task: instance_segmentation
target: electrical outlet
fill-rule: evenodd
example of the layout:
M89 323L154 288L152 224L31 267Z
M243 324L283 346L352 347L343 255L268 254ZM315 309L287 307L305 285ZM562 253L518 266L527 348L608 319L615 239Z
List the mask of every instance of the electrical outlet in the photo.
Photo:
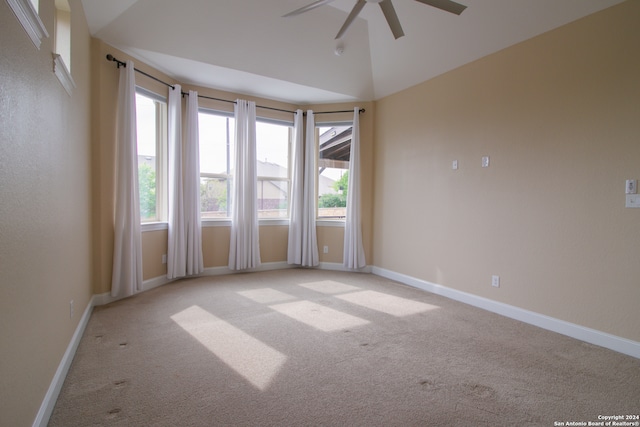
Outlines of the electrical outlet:
M500 277L496 275L493 275L492 278L492 286L495 287L500 287Z
M490 159L489 156L483 156L482 159L482 167L484 168L489 167L490 163Z
M162 264L166 264L167 262L167 254L163 254L162 257Z
M329 254L329 248L328 246L324 246L323 249L323 253L327 254L328 252Z
M70 318L72 319L74 316L74 300L70 300Z

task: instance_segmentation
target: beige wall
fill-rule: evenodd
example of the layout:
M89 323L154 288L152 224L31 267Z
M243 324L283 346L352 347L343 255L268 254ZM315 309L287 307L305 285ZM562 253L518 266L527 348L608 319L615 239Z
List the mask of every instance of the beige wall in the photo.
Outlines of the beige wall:
M640 2L629 1L465 66L410 89L381 100L376 104L374 265L384 268L640 342L640 209L625 209L625 179L640 179L640 31ZM491 275L501 276L501 288L491 288ZM481 168L481 156L490 155L490 168ZM452 170L452 160L459 160L459 170Z
M72 40L72 73L76 86L70 97L53 73L54 2L40 2L40 16L49 34L39 49L34 46L5 1L0 3L0 244L0 426L24 426L32 424L58 366L92 294L91 275L91 236L90 99L90 39L80 0L71 0ZM74 301L75 315L70 317L70 300Z

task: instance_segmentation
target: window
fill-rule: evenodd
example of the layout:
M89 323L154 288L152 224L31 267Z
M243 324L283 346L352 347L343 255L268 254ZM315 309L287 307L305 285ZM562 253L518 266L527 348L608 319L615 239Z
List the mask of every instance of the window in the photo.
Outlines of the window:
M201 184L201 205L202 219L228 219L231 215L231 205L230 200L234 161L235 120L231 114L201 109L199 115L200 170ZM260 219L276 218L288 218L290 184L289 167L289 155L292 131L290 125L258 119L256 126L257 190L258 215Z
M199 142L201 219L222 219L231 217L229 198L232 181L231 168L234 163L233 152L235 129L235 120L233 116L206 110L199 110Z
M167 216L166 156L167 144L167 127L166 122L167 110L165 98L147 91L141 88L137 88L136 93L137 142L138 156L138 176L141 222L165 221Z
M318 150L318 218L327 219L344 219L346 215L346 207L348 188L348 175L352 127L352 123L340 123L333 125L317 126Z
M71 95L75 84L71 76L71 11L67 0L55 0L55 52L53 53L54 67L54 72L69 95Z
M259 121L256 127L257 181L258 214L259 218L288 218L289 214L288 208L290 191L289 162L292 131L291 126L277 123Z
M55 0L55 47L56 53L60 55L68 70L71 71L71 13L68 1L66 0Z

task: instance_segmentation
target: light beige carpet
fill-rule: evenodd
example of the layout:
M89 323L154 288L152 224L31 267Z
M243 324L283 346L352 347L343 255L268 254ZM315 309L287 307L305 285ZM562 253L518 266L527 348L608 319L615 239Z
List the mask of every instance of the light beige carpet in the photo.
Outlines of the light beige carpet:
M94 310L50 420L49 426L555 426L554 422L598 421L598 416L640 413L640 360L585 343L372 275L301 269L288 270L183 280Z

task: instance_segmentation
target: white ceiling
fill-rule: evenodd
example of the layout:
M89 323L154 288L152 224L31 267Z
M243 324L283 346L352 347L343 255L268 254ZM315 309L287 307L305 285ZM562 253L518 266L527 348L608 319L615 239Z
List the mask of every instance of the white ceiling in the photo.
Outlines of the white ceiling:
M392 0L406 35L395 41L377 4L368 3L343 39L344 53L337 57L335 37L356 0L339 0L295 17L283 18L284 14L314 1L305 0L81 0L92 35L175 78L180 82L288 102L300 105L321 103L375 100L402 90L499 50L623 1L619 0L458 0L469 7L459 16L410 0Z

